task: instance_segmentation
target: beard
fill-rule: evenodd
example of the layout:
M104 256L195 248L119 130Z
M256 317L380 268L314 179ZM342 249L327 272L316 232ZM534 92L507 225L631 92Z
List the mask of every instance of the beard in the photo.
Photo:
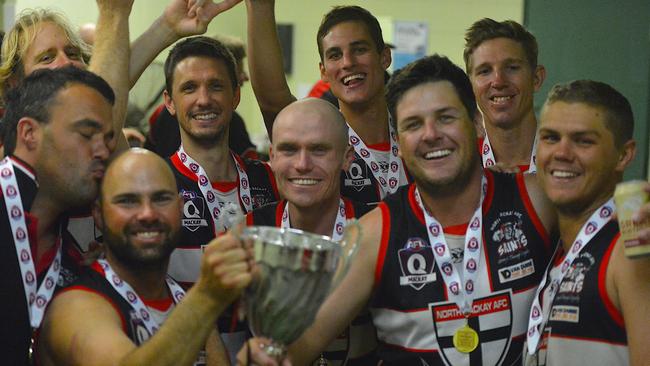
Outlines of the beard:
M170 226L160 222L149 224L130 224L125 226L122 232L117 232L106 226L104 230L104 242L107 250L109 250L116 259L129 268L136 269L160 268L166 266L173 251L176 247L180 234L180 230L172 230ZM147 230L147 229L163 231L164 237L162 241L154 245L149 245L145 247L138 246L131 241L129 233L137 232L135 230Z

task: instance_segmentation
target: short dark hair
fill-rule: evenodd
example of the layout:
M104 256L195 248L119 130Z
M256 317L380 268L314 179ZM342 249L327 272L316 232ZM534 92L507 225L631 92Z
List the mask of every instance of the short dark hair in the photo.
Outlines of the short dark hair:
M470 62L470 58L475 49L480 46L483 42L497 38L507 38L516 41L522 46L528 62L532 70L536 69L538 62L538 45L535 37L521 25L515 21L509 20L498 22L489 18L483 18L470 26L465 34L465 46L463 55L468 75L471 67Z
M197 36L184 39L176 44L169 53L164 65L165 80L167 93L172 96L173 77L176 66L183 60L190 57L205 57L223 61L227 68L233 90L239 86L238 81L236 65L234 57L227 47L220 42L212 38L203 36Z
M321 63L323 60L323 48L322 43L323 39L330 29L339 24L345 22L359 22L365 25L371 37L375 44L377 52L382 52L386 46L383 37L381 28L377 18L372 15L368 10L358 6L335 6L332 10L325 14L319 27L317 34L317 42Z
M419 85L430 82L445 81L449 81L454 87L460 99L467 111L469 117L473 120L476 116L477 110L476 102L471 83L465 72L445 56L435 54L415 61L394 73L388 84L386 97L389 110L392 116L391 122L396 129L397 112L396 114L397 106L403 95L409 90Z
M576 103L582 103L600 109L605 112L605 120L606 128L612 132L615 141L616 147L620 148L623 144L633 138L634 124L634 118L631 106L627 98L614 88L606 83L590 80L577 80L562 84L557 84L550 90L543 108L555 102Z
M30 117L42 124L49 124L51 107L60 91L76 84L80 84L96 90L113 106L115 102L115 94L109 84L99 76L91 72L71 66L61 68L36 70L28 76L17 86L9 91L6 96L6 107L4 116L2 121L5 133L4 138L5 154L11 154L15 150L17 134L17 125L20 118Z

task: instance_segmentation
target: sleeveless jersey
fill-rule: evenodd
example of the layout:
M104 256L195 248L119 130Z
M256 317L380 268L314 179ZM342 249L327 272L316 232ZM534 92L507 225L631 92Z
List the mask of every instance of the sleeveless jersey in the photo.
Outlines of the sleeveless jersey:
M329 345L323 353L323 357L328 361L328 365L334 366L339 365L377 365L375 350L377 345L376 338L376 332L372 324L370 315L366 308L352 322L350 326ZM282 217L286 203L286 199L252 211L247 216L247 225L268 226L282 227ZM346 219L359 218L372 208L368 205L351 201L344 197Z
M0 298L5 300L0 301L0 318L3 325L0 329L0 352L3 364L12 365L28 365L28 352L32 333L21 273L16 252L13 236L5 206L4 197L0 191L0 237ZM37 231L38 219L29 213L38 189L38 183L31 177L36 175L29 165L16 157L12 157L16 178L22 201L32 253L37 246ZM56 291L74 281L82 270L80 263L82 257L72 242L72 238L67 232L63 232L61 266ZM46 273L56 254L56 249L54 246L51 251L45 253L40 262L35 264L38 287L45 278Z
M361 157L355 150L354 159L347 170L341 172L341 195L348 198L353 201L371 205L375 205L381 201L381 187L379 183L375 178L370 168ZM389 144L387 144L386 149L377 149L370 147L369 148L374 155L379 158L380 171L384 174L389 170L388 162ZM402 161L399 177L399 185L408 185L411 179L410 176L406 170L405 165Z
M169 158L169 163L175 175L180 195L184 202L181 233L179 243L171 258L169 270L170 275L185 285L192 285L198 277L200 267L201 247L207 244L216 237L212 216L205 198L198 187L196 175L188 169L181 163L176 154ZM254 209L276 201L279 198L273 175L268 165L260 161L237 158L240 164L245 171L249 178L252 203ZM239 197L238 188L234 188L234 196ZM244 206L239 202L241 209L245 212Z
M612 252L620 236L617 222L613 219L603 227L577 257L564 278L550 308L549 317L543 333L539 351L533 356L529 356L525 365L629 365L629 358L626 333L622 315L614 306L607 294L605 281L607 269ZM558 271L563 259L561 252L554 262L553 271Z
M521 362L523 344L527 329L528 312L538 284L551 257L551 242L528 197L522 174L512 175L485 171L488 187L483 204L483 238L471 316L466 320L454 302L448 299L446 286L434 258L422 212L414 197L415 185L402 188L379 205L382 212L383 230L375 274L375 287L370 306L380 342L380 356L386 365L420 364L427 365L510 365ZM455 332L466 323L478 333L480 343L475 350L467 354L458 352L453 345L452 339Z
M212 216L206 200L198 186L196 175L184 166L176 154L172 154L168 161L175 175L179 193L184 202L181 234L179 244L172 254L169 265L169 274L187 288L191 286L199 276L202 246L207 244L216 237ZM236 155L240 165L248 176L252 207L254 209L276 201L279 197L273 174L267 164L257 160L243 159ZM232 363L237 352L242 346L247 334L247 325L245 321L239 321L236 302L228 307L218 319L218 327L224 344L229 353ZM237 184L234 189L234 194L230 195L240 201ZM245 213L245 208L242 202L238 202L241 208Z

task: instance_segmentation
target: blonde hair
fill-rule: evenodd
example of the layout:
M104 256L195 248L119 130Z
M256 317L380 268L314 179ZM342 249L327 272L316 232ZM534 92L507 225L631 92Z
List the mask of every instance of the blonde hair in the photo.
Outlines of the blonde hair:
M51 9L37 8L23 10L19 15L13 27L6 34L3 40L0 55L0 97L4 98L9 88L15 83L20 81L25 77L23 61L26 52L30 45L34 42L38 29L37 25L44 22L52 22L61 28L65 33L68 39L73 46L79 49L84 60L88 60L91 52L90 46L83 42L66 17L62 14Z

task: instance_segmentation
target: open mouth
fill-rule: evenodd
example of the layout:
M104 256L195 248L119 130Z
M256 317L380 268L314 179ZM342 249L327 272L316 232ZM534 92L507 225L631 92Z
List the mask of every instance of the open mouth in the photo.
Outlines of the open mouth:
M452 153L452 149L440 149L442 150L437 150L429 152L423 155L426 160L433 160L440 159L444 158L448 156Z
M497 105L504 104L508 103L508 102L514 98L514 96L493 96L489 98L491 102Z
M218 114L214 112L203 112L201 113L196 113L192 114L192 118L196 120L203 121L208 121L216 119L218 116Z
M356 74L349 75L345 77L340 81L346 86L349 86L357 84L366 79L366 75L362 73L358 73Z

